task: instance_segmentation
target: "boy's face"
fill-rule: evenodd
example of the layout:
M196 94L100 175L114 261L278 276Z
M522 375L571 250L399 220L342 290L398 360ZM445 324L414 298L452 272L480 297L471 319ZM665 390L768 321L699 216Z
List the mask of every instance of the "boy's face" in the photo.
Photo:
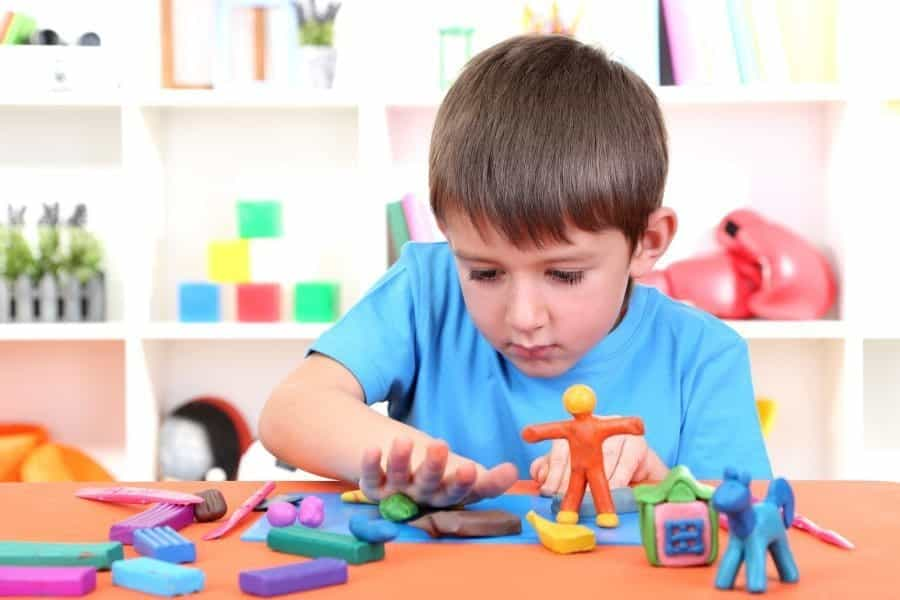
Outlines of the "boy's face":
M610 332L620 316L633 261L629 243L623 233L617 230L590 232L571 227L565 232L571 244L564 243L537 248L518 249L494 230L486 227L483 239L473 224L467 218L450 218L442 227L455 255L464 299L474 323L491 344L528 376L551 377L564 373Z

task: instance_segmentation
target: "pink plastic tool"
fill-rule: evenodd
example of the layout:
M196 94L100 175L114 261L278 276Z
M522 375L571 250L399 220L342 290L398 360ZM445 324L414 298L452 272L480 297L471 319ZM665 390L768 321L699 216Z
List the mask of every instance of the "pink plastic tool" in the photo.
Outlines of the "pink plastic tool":
M132 487L86 487L78 490L75 495L81 498L115 503L132 504L163 503L184 505L185 504L198 504L204 501L202 497L191 494L166 490Z
M0 566L0 596L83 596L93 591L96 587L96 570L92 567L54 567L32 566Z
M269 481L247 499L241 506L236 509L223 525L203 536L202 540L209 540L216 539L228 532L233 528L274 490L276 484L272 481Z

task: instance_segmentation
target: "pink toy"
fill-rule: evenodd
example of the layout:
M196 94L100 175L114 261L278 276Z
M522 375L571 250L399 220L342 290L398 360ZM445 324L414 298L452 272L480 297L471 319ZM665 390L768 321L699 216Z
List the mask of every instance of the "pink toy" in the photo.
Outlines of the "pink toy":
M755 316L771 319L812 319L821 318L833 304L837 292L834 276L827 261L812 245L782 226L766 219L751 210L737 210L727 215L720 224L716 238L726 250L761 266L761 288L748 297L748 306Z
M283 527L293 524L297 519L297 510L295 506L289 502L279 501L269 505L266 514L267 519L270 524L275 527Z
M208 540L216 539L228 532L235 526L273 491L275 487L275 482L269 481L253 494L239 507L235 510L225 523L216 529L206 534L201 539Z
M81 498L108 502L128 504L142 504L159 502L163 503L180 505L187 504L199 504L205 501L202 497L190 494L172 491L133 487L86 487L78 490L75 495Z
M96 569L92 567L54 567L32 566L0 566L0 596L83 596L93 591L96 587Z
M315 496L307 496L301 501L299 509L299 520L302 525L309 527L318 527L324 522L324 502L319 498Z

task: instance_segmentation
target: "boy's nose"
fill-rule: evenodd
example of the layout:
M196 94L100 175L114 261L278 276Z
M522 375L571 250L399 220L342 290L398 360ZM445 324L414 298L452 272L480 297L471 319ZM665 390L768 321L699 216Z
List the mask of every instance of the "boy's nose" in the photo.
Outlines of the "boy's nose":
M547 319L546 307L538 294L527 290L517 290L512 293L508 302L506 314L506 320L508 325L517 331L524 332L534 331L546 325Z

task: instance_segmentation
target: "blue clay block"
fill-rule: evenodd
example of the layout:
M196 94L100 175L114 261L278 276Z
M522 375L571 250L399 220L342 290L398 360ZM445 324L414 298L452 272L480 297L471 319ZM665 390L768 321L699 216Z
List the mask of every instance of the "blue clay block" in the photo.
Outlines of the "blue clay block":
M179 563L192 562L196 560L196 552L195 545L172 528L167 526L135 530L134 536L134 548L141 555L172 563Z
M168 597L200 591L204 588L205 575L200 569L182 566L147 557L141 557L133 559L116 561L112 566L112 581L114 585L151 594Z
M398 527L392 522L382 519L372 519L364 514L356 514L349 520L349 528L351 533L359 540L371 543L382 543L395 539L399 533Z

